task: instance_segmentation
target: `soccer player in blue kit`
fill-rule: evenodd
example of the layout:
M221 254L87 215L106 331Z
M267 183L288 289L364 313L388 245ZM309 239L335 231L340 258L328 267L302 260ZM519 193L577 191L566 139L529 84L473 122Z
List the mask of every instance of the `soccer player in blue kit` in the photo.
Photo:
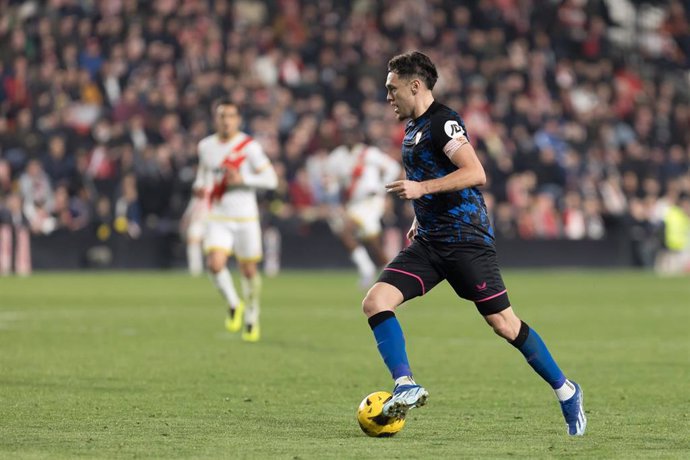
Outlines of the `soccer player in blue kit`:
M377 343L378 349L395 382L393 397L383 406L384 415L403 418L409 409L424 405L428 397L428 391L414 381L407 356L403 332L394 311L403 302L425 294L445 278L460 297L472 301L493 330L521 352L529 364L553 389L559 401L569 435L584 435L586 425L582 391L578 384L567 379L538 334L517 316L511 306L497 261L493 232L482 195L476 187L486 183L485 172L468 138L463 121L455 111L435 101L431 92L438 77L436 68L428 56L414 50L389 60L386 84L388 100L400 120L411 119L407 122L402 148L402 157L407 179L386 184L387 191L414 203L415 219L407 236L413 241L387 265L378 280L368 292L362 304Z

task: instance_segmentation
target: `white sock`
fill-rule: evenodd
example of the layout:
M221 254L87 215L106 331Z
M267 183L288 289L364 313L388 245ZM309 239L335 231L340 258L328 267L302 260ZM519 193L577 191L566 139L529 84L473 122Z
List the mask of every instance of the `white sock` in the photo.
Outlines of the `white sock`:
M244 319L245 324L250 325L258 324L260 311L259 300L262 283L261 276L257 273L250 279L243 276L241 278L241 283L244 297L246 301L246 305Z
M193 276L200 276L203 271L203 257L201 245L197 242L187 242L187 260L189 273Z
M416 383L413 379L412 376L402 376L396 379L395 380L395 386L402 385L416 385Z
M355 264L357 266L360 276L365 277L373 277L376 272L376 267L365 248L362 246L358 246L351 252L351 259Z
M234 286L231 275L228 269L226 268L217 273L211 273L212 280L229 306L233 308L238 305L240 300Z
M557 397L560 402L565 401L571 398L576 392L575 387L569 380L566 380L563 385L559 388L554 390Z

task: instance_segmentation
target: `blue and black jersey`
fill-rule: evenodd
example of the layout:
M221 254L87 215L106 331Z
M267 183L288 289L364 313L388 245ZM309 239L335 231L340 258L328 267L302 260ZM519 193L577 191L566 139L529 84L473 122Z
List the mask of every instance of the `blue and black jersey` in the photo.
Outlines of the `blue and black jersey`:
M451 242L472 242L494 246L494 235L482 195L474 186L458 191L425 195L413 201L415 213L418 223L417 236L430 241ZM463 121L458 113L439 103L433 102L427 111L419 117L407 123L402 148L402 157L407 179L419 182L443 177L458 170L442 150L448 141L460 134L468 138Z

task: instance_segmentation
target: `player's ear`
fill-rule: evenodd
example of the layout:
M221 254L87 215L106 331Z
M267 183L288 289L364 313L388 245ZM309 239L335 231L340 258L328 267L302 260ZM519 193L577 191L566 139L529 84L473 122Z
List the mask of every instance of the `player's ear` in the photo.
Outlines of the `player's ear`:
M411 83L411 91L413 95L416 95L419 90L420 84L419 80L418 79L414 79Z

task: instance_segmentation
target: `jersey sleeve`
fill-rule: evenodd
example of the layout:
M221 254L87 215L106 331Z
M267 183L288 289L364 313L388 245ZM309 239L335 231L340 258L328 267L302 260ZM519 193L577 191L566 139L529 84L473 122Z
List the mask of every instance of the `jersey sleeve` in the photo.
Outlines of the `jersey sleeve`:
M242 174L245 185L255 188L270 189L274 189L277 187L278 179L270 161L264 152L260 144L255 141L251 141L245 148L246 158L250 166L250 171Z
M260 144L256 140L252 140L244 149L244 152L249 163L251 167L254 172L258 172L266 167L270 166L270 161L263 150Z
M431 139L435 149L443 152L449 158L461 146L469 142L469 138L463 121L458 114L450 112L443 112L432 115L430 122Z

